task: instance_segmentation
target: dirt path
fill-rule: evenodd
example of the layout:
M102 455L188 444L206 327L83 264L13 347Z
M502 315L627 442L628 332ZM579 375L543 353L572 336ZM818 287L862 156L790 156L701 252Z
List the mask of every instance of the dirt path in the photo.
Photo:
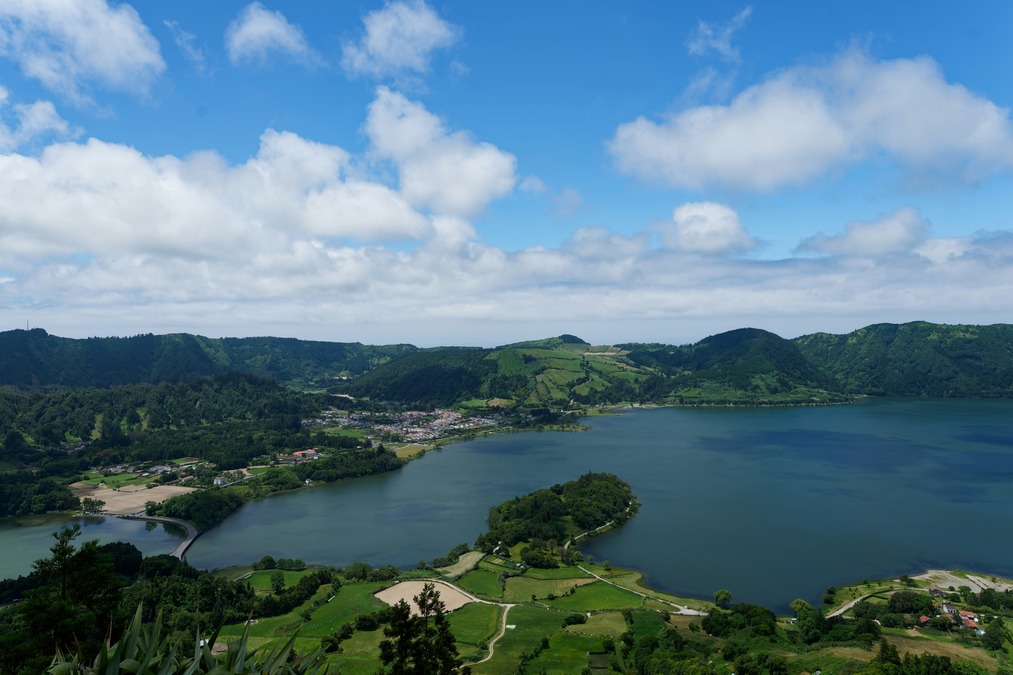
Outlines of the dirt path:
M475 665L487 662L493 658L495 645L498 640L504 635L507 628L507 619L509 610L516 605L510 604L502 604L498 606L503 607L503 613L499 632L493 637L488 646L489 652L487 656L480 660L467 665ZM499 604L497 603L488 603L491 604Z

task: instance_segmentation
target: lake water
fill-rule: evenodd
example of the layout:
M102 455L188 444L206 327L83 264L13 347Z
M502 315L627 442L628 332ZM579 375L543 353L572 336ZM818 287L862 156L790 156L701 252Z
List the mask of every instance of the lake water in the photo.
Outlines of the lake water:
M249 563L266 554L342 566L355 561L406 566L435 557L483 532L488 508L508 498L578 477L588 471L609 471L629 482L643 504L639 514L622 528L581 545L586 554L644 571L653 587L706 598L722 587L731 590L736 599L782 609L797 596L816 602L825 587L933 567L958 567L1013 576L1013 401L869 400L850 406L771 409L653 409L584 420L593 430L582 433L551 432L497 435L453 445L431 453L396 472L272 497L246 506L195 542L187 556L193 565L210 568Z
M169 524L158 524L141 521L99 516L75 517L55 514L25 518L0 518L0 578L15 577L30 572L33 561L50 556L50 547L55 543L52 533L75 524L80 525L82 531L77 540L79 542L96 539L102 544L116 541L130 541L146 555L171 552L186 536L185 529Z

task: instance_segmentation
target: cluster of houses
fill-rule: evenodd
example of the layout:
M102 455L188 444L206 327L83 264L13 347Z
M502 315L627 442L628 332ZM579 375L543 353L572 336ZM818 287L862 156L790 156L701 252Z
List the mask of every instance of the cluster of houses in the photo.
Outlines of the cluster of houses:
M352 413L338 422L347 427L369 429L381 434L385 433L404 441L417 442L435 440L453 431L467 431L499 424L498 420L486 417L467 417L456 411L439 409L433 412L407 411L394 416L392 421L381 423L375 422L370 415L362 413ZM390 416L384 419L391 420Z
M984 631L979 627L977 615L973 612L966 610L960 610L955 606L949 603L944 602L941 606L941 615L948 615L954 623L958 623L964 627L974 631L979 635L984 635ZM928 590L933 598L942 598L948 592L936 587L932 587ZM928 624L932 618L924 615L919 617L917 625L924 626Z

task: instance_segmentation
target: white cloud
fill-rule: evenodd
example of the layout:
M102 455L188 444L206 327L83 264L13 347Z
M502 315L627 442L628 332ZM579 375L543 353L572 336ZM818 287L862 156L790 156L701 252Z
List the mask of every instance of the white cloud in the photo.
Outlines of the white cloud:
M566 217L572 216L580 212L585 206L583 199L580 193L576 188L568 187L562 190L554 199L555 212L557 216Z
M164 20L164 24L171 33L176 44L186 59L191 62L197 71L201 73L206 72L207 68L203 51L197 44L197 39L196 35L183 29L177 21Z
M871 222L857 221L847 224L843 233L836 235L826 235L821 232L803 241L798 248L799 252L811 252L860 256L881 256L897 253L910 253L925 240L931 223L921 217L917 209L909 206L904 206Z
M546 191L547 187L543 181L539 177L532 175L526 176L520 181L518 187L522 192L536 193L541 193Z
M273 54L282 54L305 64L313 64L320 61L320 57L309 45L300 27L291 24L281 12L268 10L261 2L253 2L242 9L226 30L225 41L228 57L233 64L248 62L265 62Z
M619 127L609 147L621 171L650 181L695 188L716 184L762 190L807 183L827 171L882 152L915 173L942 171L958 179L973 181L985 175L1013 167L1013 127L1007 110L957 84L947 83L937 64L927 57L876 62L860 51L849 50L823 66L789 68L740 93L727 105L695 106L656 122L643 117Z
M737 213L731 208L725 205L711 202L696 202L681 205L674 209L671 223L659 223L655 225L664 245L669 248L704 253L723 253L747 250L755 246L755 241L741 224Z
M5 119L10 118L5 109L9 101L9 92L0 85L0 153L32 145L39 141L72 138L79 135L80 131L74 128L56 112L55 106L50 101L37 101L31 104L13 104L11 108L13 112L14 126L9 125Z
M690 54L696 56L702 56L712 51L716 52L721 58L727 61L738 62L740 58L739 50L730 43L734 33L746 25L752 13L752 8L748 5L725 24L715 24L703 21L699 21L697 28L688 39L686 45Z
M364 129L378 157L393 161L397 168L401 194L413 205L428 208L442 214L469 216L478 213L493 199L509 194L517 181L515 157L488 143L477 142L464 132L448 132L440 119L425 109L422 105L384 87L379 87L370 108Z
M343 47L342 67L349 76L368 75L380 77L405 73L423 74L428 71L431 54L438 49L444 49L454 44L460 35L460 29L440 18L436 12L421 0L406 2L397 1L388 3L381 9L372 11L363 18L365 32L358 42L346 42Z
M92 256L164 256L200 260L219 260L263 250L284 249L290 241L309 241L318 237L375 241L425 238L432 231L427 219L407 205L397 193L383 185L345 178L348 154L339 148L308 141L290 133L269 131L262 136L259 154L242 165L230 166L216 153L199 153L187 158L145 156L131 148L92 139L83 144L67 143L49 146L38 159L20 155L0 155L0 258L14 259L85 254Z
M572 253L580 258L605 258L610 259L635 257L647 251L649 243L647 235L643 232L630 236L614 233L604 226L581 227L561 246L564 252Z
M76 0L72 2L57 0L7 0L0 4L0 55L16 61L26 76L38 80L49 89L79 104L91 104L90 89L98 87L146 95L154 80L165 70L158 43L132 7L126 4L111 8L105 0Z

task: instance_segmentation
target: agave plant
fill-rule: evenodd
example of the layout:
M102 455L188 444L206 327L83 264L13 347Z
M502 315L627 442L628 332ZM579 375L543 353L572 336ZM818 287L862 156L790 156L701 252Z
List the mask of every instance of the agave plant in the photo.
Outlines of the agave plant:
M320 648L305 656L290 659L297 634L293 634L287 641L276 643L268 652L260 652L260 648L248 648L248 626L239 640L229 644L228 650L218 658L210 651L218 636L218 629L206 639L197 638L192 654L180 654L180 644L172 641L162 633L161 613L152 626L144 626L141 620L141 610L139 606L123 637L115 644L105 643L91 665L86 664L80 652L72 656L65 655L59 648L47 673L52 675L325 675L328 671L325 655Z

